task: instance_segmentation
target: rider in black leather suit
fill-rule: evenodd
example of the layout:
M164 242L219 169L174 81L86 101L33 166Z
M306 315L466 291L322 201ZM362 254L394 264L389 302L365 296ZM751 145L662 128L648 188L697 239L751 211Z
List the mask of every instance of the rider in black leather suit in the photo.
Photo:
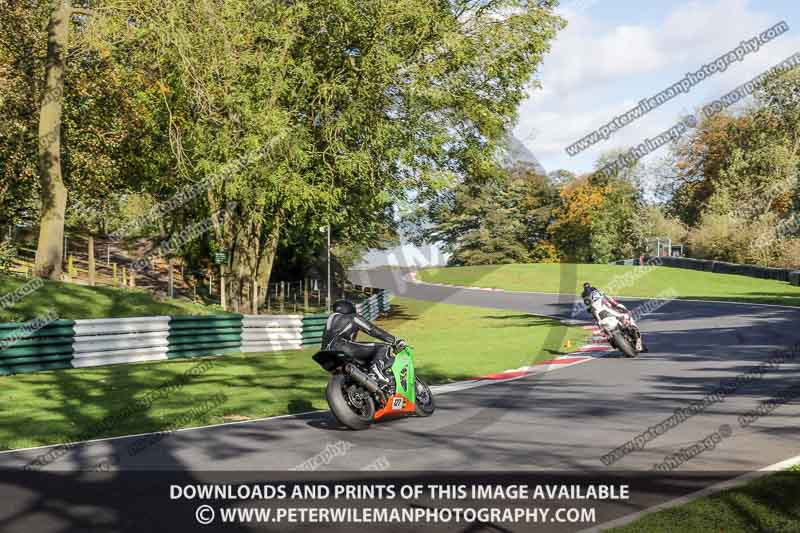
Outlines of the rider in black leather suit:
M367 364L374 363L383 374L390 367L393 359L391 351L392 346L399 351L405 346L404 341L393 336L357 314L355 306L347 300L339 300L334 303L333 312L328 318L322 340L321 346L322 350L339 351L352 356L358 360ZM356 337L359 331L384 342L381 343L369 342L356 342Z

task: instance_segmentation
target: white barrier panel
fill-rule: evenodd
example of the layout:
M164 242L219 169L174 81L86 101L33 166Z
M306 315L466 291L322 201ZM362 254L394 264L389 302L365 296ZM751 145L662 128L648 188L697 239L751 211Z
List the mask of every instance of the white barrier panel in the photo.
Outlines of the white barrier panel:
M291 328L293 327L302 328L302 315L281 315L277 316L261 315L244 315L242 321L242 328Z
M167 354L168 348L165 346L160 348L135 348L120 350L114 350L97 352L75 353L72 362L73 367L77 368L108 365L113 364L164 360L168 359Z
M73 347L76 352L89 352L131 348L132 347L155 347L168 346L168 339L164 332L144 332L142 333L131 333L112 335L100 335L76 337L73 343Z
M270 352L279 351L298 350L302 348L302 315L244 315L242 321L241 347L242 353Z
M74 326L75 335L73 345L74 351L72 365L76 368L167 359L169 327L170 317L137 317L129 318L77 320Z
M158 316L154 317L140 317L108 319L98 319L76 320L74 327L75 337L91 335L108 335L112 334L157 331L164 331L168 332L169 328L170 317L166 316Z

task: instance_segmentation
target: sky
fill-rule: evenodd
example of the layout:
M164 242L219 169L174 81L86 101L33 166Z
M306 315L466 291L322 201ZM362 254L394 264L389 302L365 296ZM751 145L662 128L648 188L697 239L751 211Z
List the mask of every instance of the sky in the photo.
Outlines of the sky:
M666 130L683 116L698 111L699 107L716 99L800 50L800 2L793 0L563 0L558 13L568 21L567 27L558 34L535 77L542 87L530 89L528 99L522 104L514 133L535 155L548 172L559 169L582 173L592 170L598 157L609 150L631 147ZM565 148L646 98L652 96L734 48L742 41L751 38L784 20L790 29L738 62L698 83L686 94L681 94L616 132L610 137L574 156L567 155ZM663 147L644 160L651 162L663 155L667 148Z

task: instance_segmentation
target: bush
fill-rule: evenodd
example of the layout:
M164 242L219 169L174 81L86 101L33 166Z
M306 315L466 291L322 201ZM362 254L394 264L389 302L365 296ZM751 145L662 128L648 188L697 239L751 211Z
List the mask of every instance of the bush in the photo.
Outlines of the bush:
M729 214L706 214L699 225L690 231L688 240L693 258L715 260L744 264L750 264L770 267L789 268L800 268L800 238L781 238L777 235L775 221L770 215L757 220L744 220Z
M730 215L718 214L705 215L702 221L697 227L692 229L687 238L693 257L700 259L710 259L734 262L738 262L738 254L734 240L736 222Z
M794 238L781 241L776 266L784 268L789 268L800 269L800 238Z
M688 234L687 228L678 218L667 216L659 206L645 206L640 211L635 219L636 225L636 229L642 238L655 237L669 237L673 243L681 243L685 242Z
M543 240L536 244L531 251L531 261L538 263L555 263L559 262L559 256L557 248L550 241Z

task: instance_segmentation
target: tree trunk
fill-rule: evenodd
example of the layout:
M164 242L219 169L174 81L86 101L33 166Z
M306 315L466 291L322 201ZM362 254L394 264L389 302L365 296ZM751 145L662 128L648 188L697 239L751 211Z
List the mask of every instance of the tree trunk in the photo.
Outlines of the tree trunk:
M252 286L256 275L260 250L260 236L262 225L252 221L244 223L231 251L231 269L228 284L228 299L233 310L237 312L248 311L252 306Z
M266 304L266 295L277 250L282 223L283 211L279 210L276 214L272 225L270 228L260 256L257 275L259 287L261 287L261 291L259 295L259 305L262 306Z
M282 221L282 212L278 211L274 217L272 223L265 228L265 224L253 222L246 224L239 235L231 252L232 258L230 274L227 282L229 306L238 312L242 310L249 311L253 306L253 288L256 283L259 288L258 303L259 307L265 304L265 297L277 249Z
M39 152L41 197L41 208L40 231L35 262L35 271L38 276L58 280L62 274L64 222L67 198L67 191L64 185L61 172L60 147L61 123L64 83L64 74L68 43L69 22L71 11L69 2L64 0L54 0L48 28L48 44L45 77L45 90L42 101L39 124Z

